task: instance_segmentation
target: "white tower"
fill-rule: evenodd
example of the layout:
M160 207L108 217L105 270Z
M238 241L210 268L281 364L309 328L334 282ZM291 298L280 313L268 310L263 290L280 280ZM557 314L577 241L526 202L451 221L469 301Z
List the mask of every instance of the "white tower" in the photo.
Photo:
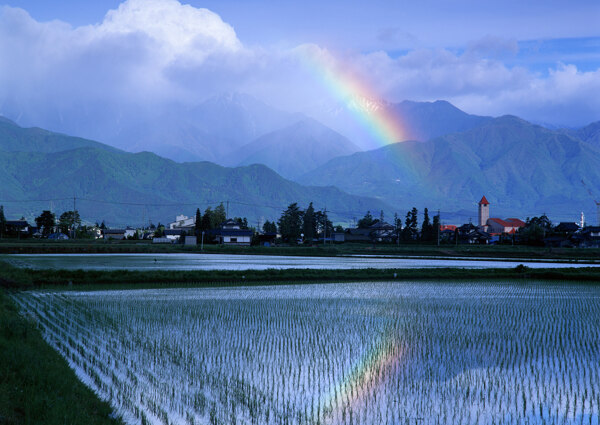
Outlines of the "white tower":
M478 222L479 227L483 227L487 226L487 222L489 218L489 205L490 205L485 196L483 196L478 205L479 205L478 213L479 223Z

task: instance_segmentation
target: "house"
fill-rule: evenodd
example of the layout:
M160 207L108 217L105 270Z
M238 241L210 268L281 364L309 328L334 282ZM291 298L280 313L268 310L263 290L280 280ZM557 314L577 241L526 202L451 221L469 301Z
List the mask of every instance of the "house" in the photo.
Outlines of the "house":
M365 242L369 243L380 242L386 242L390 243L396 241L397 236L396 234L396 227L388 223L377 220L373 225L367 228L347 228L344 234L344 242Z
M504 220L499 218L489 218L487 221L487 229L488 233L497 234L513 234L520 228L525 226L525 222L517 218L508 218Z
M471 223L467 223L457 228L458 237L459 243L464 244L488 244L492 240L492 236L487 232L481 229L481 227L475 226Z
M178 242L180 239L182 235L183 237L186 233L186 231L181 229L165 229L164 232L164 236L172 242Z
M103 229L103 236L105 240L111 240L109 239L120 240L125 239L126 229Z
M526 223L517 218L506 218L508 219L493 218L489 217L490 207L490 203L484 195L478 203L478 228L484 232L492 234L514 234L519 228L524 227Z
M591 226L584 228L581 232L575 239L579 247L590 248L600 248L600 226Z
M256 235L259 245L268 247L273 245L277 236L278 236L276 232L264 232Z
M133 237L137 232L137 230L132 228L128 226L125 230L125 232L124 237L127 238Z
M572 234L580 230L580 228L578 224L574 222L561 222L555 227L555 231L559 233L566 234Z
M209 234L215 237L220 244L229 245L250 245L253 233L251 230L241 229L240 224L231 219L229 219L220 225L220 229L214 229L208 232Z
M16 237L24 237L28 236L33 229L25 219L21 218L20 220L7 220L5 223L6 235L12 235Z
M168 224L167 228L172 230L176 229L191 230L195 228L195 220L196 222L195 216L191 217L184 215L177 215L175 221Z

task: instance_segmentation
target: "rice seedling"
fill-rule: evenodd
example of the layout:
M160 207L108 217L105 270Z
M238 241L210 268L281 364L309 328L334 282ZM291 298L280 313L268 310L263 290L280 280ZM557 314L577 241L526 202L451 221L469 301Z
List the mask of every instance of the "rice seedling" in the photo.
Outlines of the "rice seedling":
M21 292L13 295L21 310L35 319L46 340L67 359L80 378L116 408L127 422L138 424L395 424L400 423L439 424L538 423L599 424L600 399L600 286L535 282L527 284L491 283L438 283L382 282L367 283L238 288L203 288L78 292Z

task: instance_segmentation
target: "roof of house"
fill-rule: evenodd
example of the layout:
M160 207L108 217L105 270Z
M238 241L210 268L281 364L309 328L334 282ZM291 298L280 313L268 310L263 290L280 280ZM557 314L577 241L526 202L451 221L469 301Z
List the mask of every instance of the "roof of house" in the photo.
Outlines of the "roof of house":
M525 226L525 224L522 220L515 218L509 218L505 220L498 218L489 218L488 221L492 221L504 227L521 227Z
M579 225L573 222L562 222L557 225L556 230L560 232L574 232L578 230L579 230Z
M182 229L165 229L164 231L164 235L167 236L167 235L176 236L180 236L186 231Z
M489 205L489 203L485 196L484 195L480 201L479 200L479 205Z
M25 227L29 226L28 222L25 220L8 220L4 223L7 225L17 227Z
M126 230L124 229L104 229L103 232L105 234L125 234Z
M506 221L510 223L515 227L523 227L527 224L521 220L517 218L507 218Z

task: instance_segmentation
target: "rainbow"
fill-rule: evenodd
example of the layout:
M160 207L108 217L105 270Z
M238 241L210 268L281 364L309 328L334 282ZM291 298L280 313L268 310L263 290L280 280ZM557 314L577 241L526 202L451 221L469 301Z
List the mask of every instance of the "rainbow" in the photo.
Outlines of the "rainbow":
M372 103L366 107L358 106L350 109L358 122L383 146L389 144L403 141L408 139L408 126L397 115L393 115L390 110L379 102L374 100L379 97L368 82L351 73L351 66L346 66L329 54L320 50L307 48L301 51L301 56L311 72L335 97L344 102L353 102L359 105L365 102Z
M378 389L389 375L399 364L405 353L403 347L392 337L390 332L386 332L384 336L371 347L353 367L349 374L340 382L331 388L327 394L319 400L319 408L314 419L316 423L340 423L342 417L349 414L350 409L355 409Z

